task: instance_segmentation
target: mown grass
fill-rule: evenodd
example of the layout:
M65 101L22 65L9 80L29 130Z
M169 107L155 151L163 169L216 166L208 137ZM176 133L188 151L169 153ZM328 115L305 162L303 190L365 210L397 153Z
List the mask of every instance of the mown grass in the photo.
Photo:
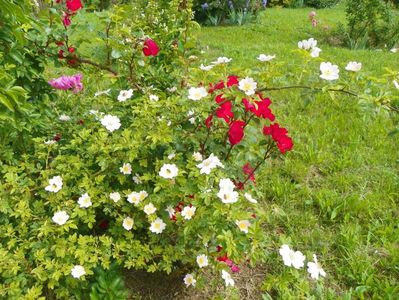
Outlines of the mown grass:
M288 299L399 299L399 216L398 137L388 135L394 127L395 116L361 107L356 98L338 95L335 100L324 94L313 97L300 91L275 91L270 93L279 122L288 127L295 142L295 151L287 155L285 161L275 162L265 167L258 176L259 198L263 199L262 204L270 216L264 233L273 241L262 286L256 287L261 289L265 298ZM312 28L307 18L309 9L267 9L260 17L257 23L238 27L205 27L198 34L199 42L205 53L201 60L210 62L219 56L233 57L232 65L249 69L256 64L256 57L261 53L278 55L274 64L285 62L288 69L299 62L298 56L291 51L296 48L297 41L322 34L316 29ZM381 76L385 67L398 69L399 55L385 50L353 50L319 44L323 51L321 55L323 61L330 61L339 65L342 73L347 62L353 60L363 62L363 72ZM317 283L308 279L305 271L298 271L284 267L277 251L284 242L305 253L309 259L315 252L328 275ZM318 18L322 24L334 27L339 22L344 22L344 12L342 8L317 10Z

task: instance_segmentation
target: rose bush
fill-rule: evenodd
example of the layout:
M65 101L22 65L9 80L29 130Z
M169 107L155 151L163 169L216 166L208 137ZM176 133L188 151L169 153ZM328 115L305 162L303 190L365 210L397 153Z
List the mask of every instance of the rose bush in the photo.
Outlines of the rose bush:
M385 108L397 110L397 73L391 73L389 87L361 75L361 63L349 62L344 72L343 67L319 59L321 51L314 39L299 41L297 51L304 59L299 73L282 75L273 64L274 55L260 55L253 70L233 72L229 65L231 58L221 57L208 65L199 66L186 50L190 39L180 32L187 24L179 23L173 36L164 37L157 31L159 23L149 15L148 31L142 32L137 22L132 28L120 17L128 14L127 7L115 8L116 12L103 21L113 25L115 36L108 35L103 45L105 63L88 60L83 56L92 50L78 48L72 33L81 15L90 18L79 5L71 7L61 0L58 23L50 35L64 37L48 51L70 66L85 72L49 79L49 85L58 90L58 100L51 103L52 112L48 120L47 131L34 138L33 148L23 154L17 163L1 162L0 203L1 256L0 261L0 296L11 299L35 299L45 296L60 298L86 298L90 278L98 267L109 268L114 261L125 268L145 269L149 272L183 270L182 280L188 287L204 282L200 275L209 268L217 269L226 286L234 286L234 274L245 262L256 263L267 255L268 238L261 227L267 217L257 204L257 171L264 165L271 167L272 161L281 158L294 148L295 127L287 131L275 110L267 91L296 88L328 93L333 97L338 93L360 95L362 100L371 100ZM280 253L285 264L299 269L304 266L305 256L283 244ZM308 262L308 271L314 279L327 275L314 255L314 262ZM151 1L146 9L166 18L160 6ZM70 25L63 24L65 8L69 10ZM102 71L97 75L82 65L90 65ZM189 6L184 8L182 19L191 16ZM99 79L104 85L107 90L97 90ZM351 90L359 78L358 91ZM181 67L166 76L176 65ZM287 82L287 86L272 85ZM179 7L185 3L172 2Z

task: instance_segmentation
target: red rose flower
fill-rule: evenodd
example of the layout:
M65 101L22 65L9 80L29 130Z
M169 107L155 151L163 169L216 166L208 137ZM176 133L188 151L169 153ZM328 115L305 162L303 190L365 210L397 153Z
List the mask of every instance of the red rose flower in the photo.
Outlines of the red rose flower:
M59 50L58 53L58 57L59 59L63 59L64 57L64 51L63 50Z
M250 111L256 115L256 116L261 117L265 119L269 119L270 121L274 121L275 117L271 110L270 111L269 105L271 104L271 100L267 98L263 99L260 100L262 101L256 101L253 103L246 99L243 99L242 101L246 110L246 111Z
M241 271L240 270L238 266L236 265L232 265L230 268L233 273L237 273Z
M209 115L205 121L205 124L207 128L209 128L213 125L212 124L213 115L211 115L213 114Z
M238 79L238 77L236 76L228 76L227 85L227 87L231 87L232 86L237 85L239 84Z
M223 98L223 94L220 94L216 96L215 99L216 103L220 104L221 103L227 99Z
M158 55L159 51L159 48L156 42L149 38L147 38L144 43L143 54L146 56L154 56Z
M266 135L270 135L276 143L281 153L285 153L288 151L292 150L293 146L293 142L291 138L287 135L288 133L287 129L280 127L278 123L275 123L268 127L269 126L264 126L263 130L263 134Z
M63 25L66 27L70 26L71 24L71 20L69 15L65 14L64 15L62 21Z
M251 176L248 178L255 183L255 177L253 173L254 170L250 165L248 161L243 167L243 169L242 167L244 173Z
M83 8L83 6L81 0L66 0L66 5L68 9L74 12L82 8Z
M59 142L57 141L61 140L61 134L57 133L53 138L53 140Z
M222 118L227 122L225 123L230 123L231 119L233 119L234 115L232 111L232 104L229 100L221 105L220 106L216 111L216 115L218 118Z
M74 53L75 52L75 48L73 47L69 47L68 50L69 53Z
M245 122L240 120L236 120L231 123L228 133L229 137L229 140L232 145L235 145L239 143L243 139L244 135L244 127L246 124Z

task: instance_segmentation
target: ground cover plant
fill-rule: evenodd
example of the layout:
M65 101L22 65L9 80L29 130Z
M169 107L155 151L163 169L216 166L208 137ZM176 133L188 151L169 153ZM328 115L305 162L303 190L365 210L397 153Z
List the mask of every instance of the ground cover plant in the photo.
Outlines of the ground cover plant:
M190 299L351 298L394 298L398 295L397 214L397 127L398 76L395 52L352 51L334 48L314 39L315 29L309 21L308 10L266 10L258 23L242 27L206 28L201 30L191 21L190 2L174 1L171 11L181 11L170 22L166 2L141 3L145 13L134 19L126 18L135 8L128 5L115 6L99 14L85 11L82 1L58 1L49 15L45 9L44 22L54 22L54 29L45 33L52 41L46 73L55 100L44 99L46 127L39 133L32 133L29 149L1 161L1 243L1 297L12 298L125 299L129 287L147 272L166 271L157 275L162 278L172 271L173 281L188 288L183 292L173 290L170 296ZM316 11L312 16L327 22L343 17L343 10ZM129 297L149 299L151 292L137 294L137 285ZM121 268L136 270L122 284ZM248 274L256 275L257 281L248 287ZM199 49L194 47L193 31L197 33Z

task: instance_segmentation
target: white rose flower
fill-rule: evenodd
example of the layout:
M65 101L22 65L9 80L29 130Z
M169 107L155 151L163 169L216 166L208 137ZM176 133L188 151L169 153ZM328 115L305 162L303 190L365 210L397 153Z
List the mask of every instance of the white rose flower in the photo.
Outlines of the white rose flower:
M255 204L259 202L258 201L252 197L249 193L245 193L244 196L248 201Z
M243 233L248 233L249 228L250 224L251 223L247 220L236 220L235 224L239 227L240 231L245 232Z
M193 157L195 161L202 161L203 159L202 154L199 152L194 152L192 156Z
M151 203L150 203L146 205L145 204L143 211L148 215L150 215L156 212L157 208Z
M72 118L70 116L63 114L59 117L59 120L65 122L70 120Z
M177 87L173 86L174 87L167 88L166 90L171 93L173 93L177 91Z
M178 169L176 165L174 164L164 164L161 168L159 173L159 177L160 176L167 179L171 179L177 176L178 174Z
M393 83L396 89L399 89L399 84L397 80L393 80Z
M92 204L90 196L89 197L88 193L83 194L80 198L79 196L78 203L81 208L87 208L91 206L92 206Z
M86 273L86 272L83 266L79 265L75 265L71 270L71 275L75 278L79 279L80 277L85 275Z
M260 61L263 62L268 62L272 60L277 56L275 55L270 55L261 54L256 58Z
M184 280L184 284L188 287L191 286L195 286L196 282L196 278L195 280L192 274L186 274L183 280Z
M54 140L47 140L49 141L45 141L44 144L48 145L52 145L56 143L56 141Z
M134 220L131 218L129 217L125 217L127 218L124 218L122 225L124 229L129 231L130 230L131 230L134 224Z
M321 75L319 76L323 79L331 81L332 80L337 80L339 77L339 69L337 65L333 65L329 62L322 62L320 66Z
M194 216L196 209L197 208L193 206L189 207L191 206L187 206L185 207L184 207L181 213L181 214L184 218L184 219L188 220L192 219L193 215Z
M219 181L219 187L222 191L223 190L233 191L235 187L235 185L231 180L227 178L224 178Z
M238 196L239 196L237 192L236 191L228 190L221 189L218 193L217 196L221 199L223 203L228 204L234 203L238 201Z
M210 65L206 66L202 64L201 64L199 68L204 71L210 71L214 66L215 65Z
M208 94L205 88L204 87L200 87L196 88L197 87L191 87L188 92L189 92L188 98L191 100L196 101L197 101L207 96Z
M121 198L121 196L119 192L113 192L109 194L110 199L114 201L115 203L119 201Z
M137 205L142 201L148 196L148 193L145 191L141 191L139 192L134 192L130 193L127 197L127 201L130 203Z
M238 88L243 91L246 95L250 96L255 94L255 91L257 87L257 83L253 80L253 78L246 77L246 78L240 80L239 83Z
M117 116L107 115L106 115L100 120L102 125L108 130L111 132L112 132L120 128L121 125L120 120Z
M200 174L210 174L211 170L217 167L225 168L224 167L224 165L220 162L219 158L214 155L212 152L209 157L201 162L201 163L196 166L200 169Z
M119 102L123 102L131 98L133 94L133 90L131 89L127 90L121 90L117 98L117 99Z
M174 153L172 153L168 155L168 159L171 160L174 158L175 158L176 154Z
M310 51L310 55L314 58L319 57L321 51L322 51L321 49L317 47L313 47Z
M225 285L226 287L229 286L234 286L235 284L235 283L230 274L224 270L222 270L222 277L225 281Z
M315 38L311 38L307 40L303 40L299 42L298 43L298 47L301 49L307 50L311 50L313 48L317 46L317 40L313 39Z
M288 245L285 244L280 248L279 252L282 257L285 266L292 266L297 269L303 268L304 264L305 256L299 251L295 251L291 249L290 249Z
M125 175L127 175L131 174L132 170L131 164L129 163L124 163L122 167L120 167L120 172Z
M166 227L166 225L163 221L162 219L158 218L156 220L151 223L150 230L152 232L158 234L162 233Z
M312 278L318 280L319 278L319 276L326 277L326 273L325 272L320 265L317 260L317 258L315 254L313 254L314 262L308 262L307 265L308 269L307 270L311 277Z
M196 261L199 267L202 268L208 266L208 257L204 254L202 254L197 256Z
M362 63L356 62L352 61L354 62L349 62L345 68L348 71L354 72L358 72L360 71L362 67Z
M231 58L223 57L218 57L216 61L212 62L212 64L217 65L222 64L226 64L232 61L232 59Z
M61 189L63 185L62 177L60 176L55 176L49 180L49 185L45 187L45 190L51 192L56 193L61 190Z
M150 100L156 102L159 100L159 97L156 95L151 94L149 97Z
M59 225L64 225L67 221L69 219L69 215L64 211L59 211L55 213L54 214L52 218L53 222Z

